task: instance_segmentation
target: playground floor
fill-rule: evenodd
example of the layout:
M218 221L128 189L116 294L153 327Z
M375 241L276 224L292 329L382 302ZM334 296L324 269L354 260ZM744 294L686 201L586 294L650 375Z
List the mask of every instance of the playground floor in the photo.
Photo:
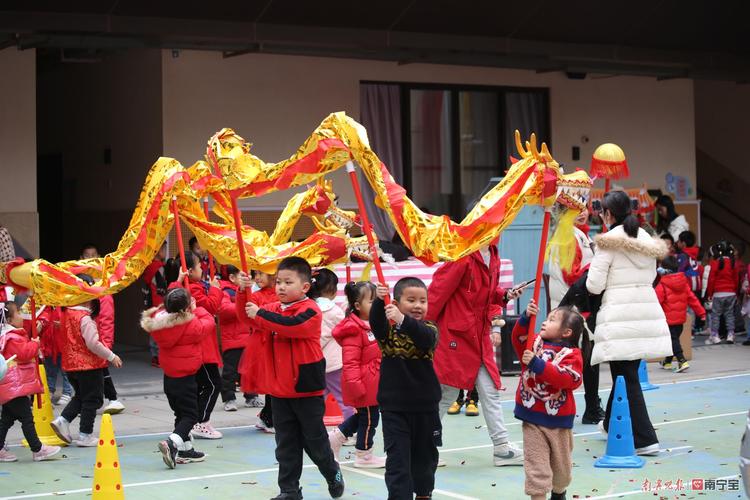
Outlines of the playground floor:
M568 490L568 499L597 499L647 496L661 498L744 498L738 467L738 450L750 403L750 347L721 345L695 349L691 369L681 375L663 371L653 362L649 367L651 382L659 385L659 389L644 393L664 451L657 457L647 457L643 469L621 470L593 468L594 461L604 453L606 442L594 426L575 423L574 480ZM171 416L163 395L125 397L127 412L113 417L126 497L151 499L270 498L277 494L273 436L254 430L256 409L245 409L232 413L223 412L220 402L213 419L218 428L223 426L224 439L216 441L197 441L197 448L208 453L206 462L179 466L174 470L166 469L155 446L170 427ZM482 416L471 418L461 414L444 418L444 446L440 451L448 466L437 470L434 498L477 499L523 499L523 467L492 467L490 444ZM66 448L58 461L32 464L28 451L14 445L20 441L20 429L15 426L8 440L19 459L18 463L0 464L0 498L15 499L60 496L82 500L90 495L96 449ZM351 467L352 448L343 448L342 457L347 489L344 499L386 499L383 470L361 470ZM324 480L308 461L302 476L304 498L328 498ZM512 417L513 396L518 377L507 377L504 409L512 440L521 443L521 424ZM605 399L611 385L608 370L603 366L600 395ZM377 433L375 446L382 452L381 433ZM577 395L580 410L583 405L582 394ZM701 479L703 490L691 489L698 486Z

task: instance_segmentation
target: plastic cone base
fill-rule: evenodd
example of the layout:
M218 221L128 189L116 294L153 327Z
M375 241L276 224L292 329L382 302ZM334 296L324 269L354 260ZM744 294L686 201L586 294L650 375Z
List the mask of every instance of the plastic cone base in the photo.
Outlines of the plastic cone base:
M641 468L645 465L645 460L637 455L625 457L614 457L606 455L596 460L594 466L598 468Z
M42 400L41 408L39 408L37 396L33 395L32 412L34 420L34 425L39 439L44 445L63 446L67 446L67 443L60 439L55 433L50 425L54 417L47 381L46 372L43 364L38 365L40 379L44 387L44 392L41 396ZM27 440L23 439L21 444L25 447L29 446Z

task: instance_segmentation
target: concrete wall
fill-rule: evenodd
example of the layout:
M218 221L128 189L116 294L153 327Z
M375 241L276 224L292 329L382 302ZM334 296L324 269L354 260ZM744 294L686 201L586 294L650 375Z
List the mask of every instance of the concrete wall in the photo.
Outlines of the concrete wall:
M616 142L626 151L632 174L626 185L663 186L666 172L686 176L695 187L695 143L693 113L693 82L686 80L657 81L651 78L590 76L585 80L571 80L559 73L539 74L530 71L414 64L402 65L386 62L254 54L225 59L215 52L183 51L175 58L170 51L163 51L164 113L164 154L189 164L202 157L207 139L220 127L231 127L248 141L254 143L253 152L266 161L278 161L292 155L309 134L329 112L342 110L359 119L359 81L364 80L544 87L550 88L551 106L552 152L558 161L572 165L571 148L576 145L581 147L581 166L587 167L595 146L605 142ZM282 206L289 194L278 194L244 202L253 206ZM353 200L341 171L333 180L344 204L351 204ZM589 137L589 143L582 143L581 136Z
M3 76L0 80L0 158L0 223L8 228L13 237L32 255L37 255L39 251L36 185L36 163L37 155L36 132L36 54L34 50L20 51L12 48L0 51L0 72Z

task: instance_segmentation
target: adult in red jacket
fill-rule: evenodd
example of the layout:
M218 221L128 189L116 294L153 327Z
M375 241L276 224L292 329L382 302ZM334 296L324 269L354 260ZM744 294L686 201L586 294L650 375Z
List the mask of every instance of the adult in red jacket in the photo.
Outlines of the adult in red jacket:
M675 371L680 372L690 367L684 356L680 341L680 337L682 333L684 324L687 318L688 305L700 319L705 320L706 312L693 292L689 281L685 274L678 271L678 261L673 257L666 257L661 264L668 274L663 274L655 288L658 299L664 311L671 335L673 355L665 357L662 366L666 369L672 369L672 361L673 357L677 358L678 364Z
M493 443L493 459L496 466L523 464L523 451L510 444L508 432L504 422L500 396L501 384L493 347L500 344L499 332L491 332L492 318L500 316L509 298L505 290L498 288L500 264L497 246L492 244L457 261L443 264L435 273L428 291L429 306L427 319L438 323L440 338L434 357L434 367L443 390L439 408L441 418L445 415L449 407L456 399L459 389L476 386L490 437Z

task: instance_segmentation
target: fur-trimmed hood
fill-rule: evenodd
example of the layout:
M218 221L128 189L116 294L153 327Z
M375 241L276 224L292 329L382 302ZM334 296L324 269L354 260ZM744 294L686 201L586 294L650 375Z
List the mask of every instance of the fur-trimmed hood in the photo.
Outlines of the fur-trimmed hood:
M150 332L174 327L188 323L193 320L194 316L192 312L185 312L169 313L162 307L154 307L143 311L141 318L141 326L145 331Z
M643 229L639 229L638 234L636 238L629 237L622 226L617 226L609 232L597 235L595 239L596 248L604 250L619 251L626 253L638 253L654 259L663 259L668 253L668 249L663 239L650 237Z

